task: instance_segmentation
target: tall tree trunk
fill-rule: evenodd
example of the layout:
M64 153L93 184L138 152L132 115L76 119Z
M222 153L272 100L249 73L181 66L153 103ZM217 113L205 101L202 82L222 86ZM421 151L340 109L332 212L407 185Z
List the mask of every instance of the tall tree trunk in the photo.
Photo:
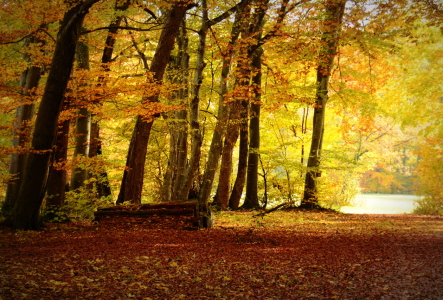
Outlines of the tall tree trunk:
M305 208L313 208L318 207L318 190L316 178L320 176L320 163L323 137L324 133L324 125L326 106L328 98L328 86L330 74L336 54L338 41L340 36L342 22L346 0L328 0L325 5L326 9L325 14L325 18L323 22L323 28L322 43L320 51L319 64L317 68L317 82L316 99L313 120L313 128L311 144L307 166L307 170L305 180L305 185L303 198L300 207Z
M201 154L202 136L200 129L199 112L200 94L200 90L203 79L203 71L206 65L204 62L204 58L206 45L206 39L209 23L207 5L207 0L202 0L202 23L199 33L199 42L197 52L196 65L193 82L191 89L191 97L189 107L190 112L189 115L191 139L191 150L189 163L183 175L183 179L177 191L177 200L182 201L187 200L194 178L199 166Z
M44 213L42 218L47 222L56 222L67 221L67 217L60 214L60 208L64 205L67 183L67 171L65 168L65 164L67 160L68 144L68 139L70 123L70 119L60 120L55 144L53 151L54 151L53 164L50 168L47 187ZM65 97L63 110L68 109L72 99L66 98Z
M37 229L39 225L40 209L45 191L46 183L49 167L51 160L51 153L57 132L58 120L62 105L64 96L71 72L75 55L75 49L79 36L84 18L91 6L99 0L88 0L83 1L69 9L65 14L59 31L51 66L44 92L39 108L32 138L32 146L34 151L29 154L26 164L26 170L23 176L23 182L20 189L18 200L14 206L13 217L13 227L17 229Z
M206 65L204 62L207 32L211 26L225 19L235 12L245 7L251 0L243 0L213 20L209 20L208 15L207 0L202 0L202 23L199 32L199 43L197 51L197 57L196 66L194 74L194 80L191 91L190 109L190 113L191 147L190 161L183 177L182 183L177 193L177 200L186 200L188 196L200 163L202 139L202 134L200 129L199 116L200 90L203 79L203 71Z
M30 140L31 134L30 122L34 116L34 111L35 105L31 98L35 96L35 90L38 86L42 71L40 66L34 65L33 61L25 53L24 59L30 61L30 67L22 73L20 80L20 87L22 88L23 104L16 109L16 118L14 124L14 136L11 144L15 147L26 147ZM13 208L17 200L25 168L27 153L20 152L13 154L10 157L9 172L12 178L8 182L5 199L2 208L3 214L9 219L11 216ZM26 46L38 43L44 44L45 42L37 37L33 36L26 41ZM46 27L44 24L40 27Z
M245 199L244 206L250 208L254 208L259 206L258 193L258 172L260 152L260 119L261 97L261 80L262 76L261 69L261 58L263 51L261 47L254 52L252 60L252 69L254 75L252 79L253 87L255 91L255 97L250 106L249 141L248 163L247 168L246 194ZM231 207L229 208L234 209L238 208L238 202L233 202Z
M257 62L253 60L258 57L254 54L262 49L250 44L245 46L246 63L242 64L240 73L243 79L241 82L245 93L244 98L241 102L241 117L239 157L236 180L234 186L229 202L232 209L238 208L245 184L248 164L249 140L248 136L249 132L248 128L249 114L250 90L259 87L261 82L255 82L261 78L259 74L262 70L256 70L255 65ZM250 38L254 36L257 41L257 45L261 43L262 36L261 32L263 28L265 15L268 8L269 0L261 0L256 3L257 5L252 16L252 20L247 32L244 33ZM258 209L259 205L257 196L254 198L246 198L241 208L249 208ZM253 90L258 98L258 90ZM252 75L252 86L251 88L250 79ZM261 100L260 99L252 99L254 101ZM262 59L260 55L258 59ZM255 74L255 76L253 72L259 72Z
M227 210L229 203L229 197L231 190L231 176L233 164L233 160L232 159L234 147L239 135L238 112L238 103L232 102L228 104L230 112L230 118L229 118L221 156L221 163L219 177L219 183L214 201L217 206L222 210Z
M89 157L90 134L91 128L91 114L86 106L88 101L83 94L82 99L76 99L78 104L80 102L77 114L75 128L75 138L74 159L81 157L85 158ZM82 41L78 41L76 46L78 69L89 70L89 52L88 45ZM72 170L70 190L75 190L83 186L88 177L88 169L77 166Z
M148 143L151 130L154 120L146 121L140 114L137 118L136 123L128 150L127 159L119 195L117 201L118 204L127 201L136 204L141 203L141 197L143 185L144 170ZM157 48L154 55L150 70L154 75L154 80L159 83L162 82L164 73L181 23L189 6L181 2L175 2L173 7L169 12L165 22L165 25L162 31ZM141 100L145 103L159 101L159 94L148 97L145 97ZM157 115L151 117L156 119Z
M113 57L114 46L116 41L116 35L124 17L122 15L118 15L110 24L101 60L101 67L103 72L105 73L110 71L110 67ZM102 147L100 139L100 126L94 114L91 114L90 140L89 157L95 157L102 154ZM94 182L98 198L103 197L110 196L112 191L109 184L107 172L102 172L97 175L97 180ZM132 1L130 0L120 1L122 0L116 0L115 9L118 12L126 11ZM98 77L99 85L106 85L105 75Z
M208 158L205 167L203 178L198 197L198 201L200 205L207 205L210 196L222 149L222 143L226 130L228 118L228 110L226 105L224 104L225 98L228 93L228 85L227 80L230 73L232 56L234 51L234 46L240 34L242 27L241 21L244 17L245 10L247 5L246 5L236 13L235 20L231 32L231 38L224 54L220 82L220 92L218 113L218 117L214 131L210 147Z
M249 138L248 136L249 132L248 128L249 108L249 101L243 100L242 99L240 107L240 129L239 152L237 174L236 178L229 200L229 207L234 210L238 208L242 196L245 183L248 163L249 142ZM258 202L256 204L251 202L253 208L259 208Z
M175 201L177 199L177 193L183 180L187 164L187 139L188 135L187 112L186 108L181 110L172 112L165 114L170 133L169 154L168 166L164 178L162 185L160 199L164 202ZM186 23L184 19L177 38L178 52L171 64L175 71L173 76L171 76L171 81L181 87L175 94L175 100L177 98L180 105L184 105L188 97L189 66L188 43L186 28ZM168 115L172 115L173 120L168 120Z

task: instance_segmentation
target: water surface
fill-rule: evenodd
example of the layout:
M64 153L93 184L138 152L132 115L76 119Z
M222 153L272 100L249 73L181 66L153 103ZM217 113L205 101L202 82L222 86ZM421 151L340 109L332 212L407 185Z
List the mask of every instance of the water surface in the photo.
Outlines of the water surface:
M345 213L368 214L395 214L412 213L414 206L414 201L420 198L414 195L380 194L360 194L356 196L355 202L356 206L346 206L341 208L341 211Z

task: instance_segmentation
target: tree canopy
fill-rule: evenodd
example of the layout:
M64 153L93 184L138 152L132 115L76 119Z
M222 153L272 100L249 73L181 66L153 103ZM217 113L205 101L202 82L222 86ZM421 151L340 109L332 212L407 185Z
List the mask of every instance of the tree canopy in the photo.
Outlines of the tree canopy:
M8 222L17 228L34 229L39 227L41 209L52 218L88 218L97 206L108 204L195 200L201 205L216 204L220 209L255 208L289 202L295 207L311 201L317 206L336 208L349 203L358 192L413 193L423 196L416 210L429 214L441 214L443 199L439 186L442 175L442 122L439 116L442 106L442 4L433 0L405 1L284 0L200 1L148 1L134 0L25 1L1 1L0 60L3 71L0 75L0 152L3 206L2 211Z

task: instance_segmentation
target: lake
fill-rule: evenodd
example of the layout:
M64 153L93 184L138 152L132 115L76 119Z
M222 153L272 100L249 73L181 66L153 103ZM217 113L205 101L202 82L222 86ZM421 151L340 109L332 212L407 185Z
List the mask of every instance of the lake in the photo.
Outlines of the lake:
M341 208L341 211L345 213L366 214L395 214L412 213L414 206L414 201L420 198L414 195L405 195L383 194L360 194L356 196L355 202L355 206L346 206Z

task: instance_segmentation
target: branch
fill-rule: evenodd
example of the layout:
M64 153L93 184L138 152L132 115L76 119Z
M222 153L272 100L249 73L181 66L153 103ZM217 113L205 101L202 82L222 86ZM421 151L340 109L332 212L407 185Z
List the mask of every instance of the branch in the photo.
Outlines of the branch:
M289 2L289 0L283 0L280 9L277 19L276 23L273 29L268 32L259 42L256 46L254 46L252 50L255 50L262 46L262 45L266 43L266 41L275 36L276 36L287 14L300 5L310 1L311 0L304 0L297 2L293 4L287 9L286 8Z
M145 69L148 70L149 70L149 66L147 61L147 57L145 55L138 46L137 42L136 42L134 37L132 34L132 32L129 32L133 46L141 58ZM125 23L128 25L128 22L126 18L124 18Z
M241 7L248 4L251 0L243 0L228 10L217 17L213 19L208 22L208 27L210 27L222 21L230 16L234 13Z
M40 31L41 31L47 35L49 36L52 41L56 42L56 39L45 30L43 26L45 25L40 25L39 28L26 35L15 41L3 42L0 43L0 45L14 44L19 43L37 33Z
M3 42L0 43L0 45L2 45L13 44L22 42L24 40L34 33L38 31L39 30L35 31L15 41Z
M282 207L289 206L293 204L292 202L286 202L284 203L276 206L276 207L266 210L265 211L260 213L256 215L251 216L254 217L256 217L261 216L261 217L265 216L265 215L277 210Z
M155 26L145 29L127 26L109 26L105 27L101 27L85 31L84 31L80 34L83 35L93 32L101 30L119 29L123 30L142 31L148 31L157 30L161 30L161 28L157 29L152 29L157 26Z

